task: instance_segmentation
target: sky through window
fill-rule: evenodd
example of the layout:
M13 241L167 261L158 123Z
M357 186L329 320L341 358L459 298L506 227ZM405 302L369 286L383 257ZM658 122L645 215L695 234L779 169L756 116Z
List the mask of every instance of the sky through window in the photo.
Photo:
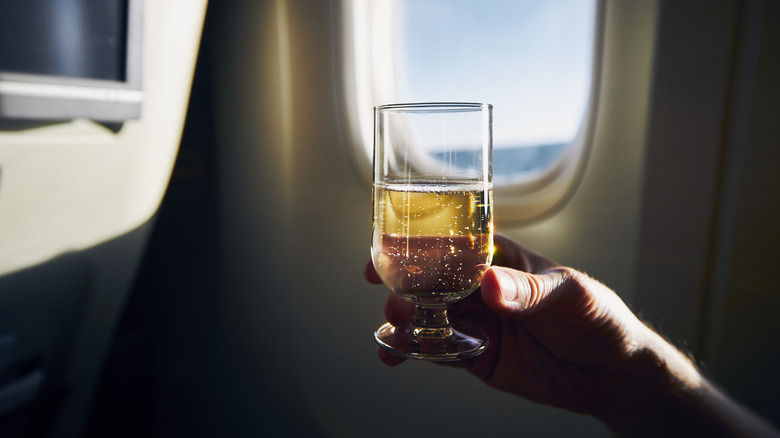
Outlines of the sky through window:
M527 0L401 0L396 3L395 17L397 41L395 57L396 94L399 101L461 101L486 102L494 105L494 146L497 158L503 149L512 149L517 161L524 161L525 169L514 167L508 170L535 170L562 153L580 128L589 97L593 56L593 35L595 24L595 0L561 0L549 1ZM528 155L537 155L537 164L528 164ZM501 166L496 166L496 173L502 174Z

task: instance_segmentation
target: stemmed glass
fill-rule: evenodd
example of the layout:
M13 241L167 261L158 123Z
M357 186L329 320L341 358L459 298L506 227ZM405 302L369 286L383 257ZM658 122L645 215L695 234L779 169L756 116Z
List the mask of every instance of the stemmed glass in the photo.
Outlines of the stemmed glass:
M447 305L463 299L479 287L482 274L491 262L493 249L492 188L492 105L480 103L416 103L383 105L375 108L372 251L373 263L380 278L395 294L415 304L414 316L408 324L398 327L385 323L375 333L376 342L387 351L403 357L441 361L459 360L478 355L487 348L488 337L479 330L448 319Z

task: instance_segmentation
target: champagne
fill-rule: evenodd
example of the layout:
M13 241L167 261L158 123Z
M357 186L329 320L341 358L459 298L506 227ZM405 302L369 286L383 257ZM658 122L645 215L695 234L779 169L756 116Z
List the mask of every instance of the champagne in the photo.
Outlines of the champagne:
M476 183L459 185L414 184L374 184L374 213L372 255L375 267L382 281L397 294L418 304L441 305L457 301L471 293L479 286L482 273L491 262L493 241L492 212L492 189L489 185Z

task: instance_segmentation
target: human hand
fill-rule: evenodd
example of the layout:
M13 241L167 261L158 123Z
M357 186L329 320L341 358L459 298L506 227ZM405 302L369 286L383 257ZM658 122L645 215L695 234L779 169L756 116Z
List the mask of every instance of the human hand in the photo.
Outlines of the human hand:
M491 341L487 350L477 357L447 364L464 368L491 386L534 401L597 417L618 436L647 437L662 436L767 437L778 438L780 434L767 423L729 398L705 379L687 357L639 320L612 290L581 272L562 266L521 246L505 236L496 235L494 265L483 274L480 291L447 308L454 318L485 331ZM402 326L412 318L414 305L390 293L385 306L385 315L393 326ZM380 360L394 367L405 360L378 348ZM370 260L365 266L365 277L371 283L382 284Z
M491 344L484 353L474 358L454 363L465 368L490 386L539 402L578 412L597 415L608 409L623 386L633 355L647 344L652 332L638 320L614 292L595 280L573 269L562 267L550 260L526 249L505 236L496 235L494 265L483 274L481 290L448 308L452 318L481 329L488 335ZM385 306L385 315L392 325L401 326L410 320L413 312L413 304L391 294ZM379 348L380 360L391 366L405 361ZM369 261L364 272L367 280L375 284L382 283Z

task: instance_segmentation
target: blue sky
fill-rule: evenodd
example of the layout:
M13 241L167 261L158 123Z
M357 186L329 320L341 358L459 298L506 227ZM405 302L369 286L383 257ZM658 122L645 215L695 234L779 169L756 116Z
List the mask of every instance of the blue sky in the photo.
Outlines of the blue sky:
M397 24L406 31L397 33L405 36L398 48L396 59L399 101L465 101L486 102L494 105L494 135L496 148L568 141L576 133L588 95L592 57L592 38L594 19L594 0L401 0L397 2L399 14Z

